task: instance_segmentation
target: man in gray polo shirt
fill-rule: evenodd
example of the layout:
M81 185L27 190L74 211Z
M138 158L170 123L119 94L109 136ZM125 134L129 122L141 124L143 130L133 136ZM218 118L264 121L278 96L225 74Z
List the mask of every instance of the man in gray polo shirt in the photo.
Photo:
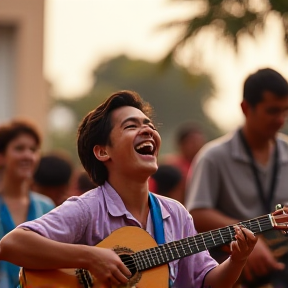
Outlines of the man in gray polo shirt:
M198 154L193 164L193 172L188 179L185 205L192 215L198 232L207 231L236 223L241 220L247 220L273 211L276 204L284 204L288 202L288 146L287 137L278 132L286 120L288 111L288 82L277 72L269 68L259 70L245 80L243 98L241 106L245 119L243 126L234 132L206 144ZM288 287L288 268L283 263L288 264L288 239L279 232L272 232L264 235L263 239L260 238L249 258L243 271L243 287L263 287L269 283L273 287ZM214 251L216 259L220 262L228 255L222 252ZM279 246L281 241L281 250L274 248ZM275 256L280 251L280 257Z

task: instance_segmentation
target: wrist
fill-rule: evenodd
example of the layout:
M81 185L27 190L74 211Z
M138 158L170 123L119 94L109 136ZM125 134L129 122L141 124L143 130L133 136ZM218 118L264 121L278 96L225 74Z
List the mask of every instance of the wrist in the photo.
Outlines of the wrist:
M77 267L74 268L82 268L87 270L91 267L91 263L93 262L91 255L92 254L90 250L91 248L91 246L83 245L79 245L79 252L80 252L78 257L77 258L76 263L77 261ZM93 248L95 248L94 246Z
M235 259L235 257L231 256L229 256L229 261L233 264L240 265L244 266L245 265L247 261L247 257L243 259Z

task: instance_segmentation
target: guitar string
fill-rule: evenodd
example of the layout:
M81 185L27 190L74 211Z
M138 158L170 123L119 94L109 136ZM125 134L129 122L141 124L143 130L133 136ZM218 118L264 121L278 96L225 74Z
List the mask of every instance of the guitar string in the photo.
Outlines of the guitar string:
M209 235L209 237L211 237L210 241L203 241L199 242L195 242L195 245L190 245L192 244L188 242L190 241L186 241L188 245L184 246L183 245L184 242L183 239L181 240L168 243L168 246L161 249L160 252L165 252L166 254L167 259L164 258L163 254L164 253L160 254L154 249L158 247L152 248L154 252L149 251L149 249L144 253L147 255L141 255L143 251L136 252L139 254L134 255L133 259L134 258L139 262L143 262L141 266L145 268L147 267L147 262L145 262L145 259L149 262L151 262L151 255L155 264L156 260L155 262L155 255L157 260L157 264L166 263L169 259L166 248L168 248L170 256L175 258L176 259L180 257L174 257L174 255L175 251L177 252L179 256L184 256L188 253L190 255L207 249L206 245L207 246L212 246L208 248L208 249L216 245L215 244L220 238L221 240L218 245L226 243L222 240L223 236L226 240L228 235L229 237L227 242L231 242L229 241L234 238L233 237L234 230L233 226L226 226L228 227L221 228L220 231L210 231L212 232L216 232L221 234L221 236L219 237L215 237L215 234L213 238L209 231L201 234L198 234L190 239L191 240L192 239L197 241L197 237L201 236L203 239L203 234ZM271 228L271 223L270 219L265 219L266 223L266 224L264 228L263 223L262 222L262 229L266 230ZM254 223L250 221L249 225L253 231L253 226L258 228L255 232L261 231L261 227L259 230L259 224L261 223ZM183 253L180 254L178 250L179 247L181 247L181 251L184 251L184 255ZM162 256L163 261L159 260L159 259L158 255ZM192 251L196 246L197 250ZM176 249L175 249L170 245L174 245ZM148 263L148 267L152 265ZM174 259L172 258L171 262ZM222 234L221 232L222 229Z
M198 234L194 236L184 239L172 242L137 252L131 255L132 259L133 260L123 261L127 267L132 269L136 266L141 269L146 268L148 263L148 267L154 266L158 265L162 263L166 263L169 259L169 253L170 257L174 257L176 251L178 255L175 259L180 258L183 256L194 254L208 249L217 245L216 242L219 245L232 241L235 234L233 226L228 226L220 229ZM255 227L255 232L261 231L261 226L262 224L262 229L266 230L271 228L271 222L269 218L263 220L267 223L260 224L259 219L257 219L257 223L251 221L241 222L238 224L246 226L245 224L249 223L249 228L253 231ZM213 232L221 235L222 236L213 235ZM201 241L197 243L197 238L201 238ZM190 243L191 240L194 240L195 244ZM143 265L137 265L134 260L139 263ZM209 236L207 240L205 241L204 237L206 237ZM165 252L166 258L163 256L163 252ZM152 260L155 264L150 264ZM162 260L158 258L161 256ZM179 253L179 247L181 248ZM194 249L196 246L196 252Z
M179 256L184 256L193 254L206 250L208 245L208 249L215 246L215 242L218 242L218 244L225 244L224 237L228 243L232 241L235 234L233 226L228 226L220 229L198 234L192 237L187 237L186 239L172 242L152 248L142 251L137 252L133 255L136 260L141 263L144 268L147 267L147 261L150 262L152 257L154 264L157 260L157 265L164 263L166 263L169 259L167 254L169 253L172 258L170 261L180 258L175 256L175 250ZM259 232L270 229L272 225L270 219L266 216L262 216L265 217L264 222L260 224L260 218L256 220L252 220L238 223L240 225L247 225L252 231ZM212 232L220 234L220 236L212 237ZM206 241L203 239L204 235L209 236L210 239ZM162 252L165 252L167 259L165 260ZM197 243L197 238L199 238L202 237L200 242ZM178 248L181 248L182 254L179 253ZM189 242L189 240L193 240L194 244ZM163 260L159 260L159 254ZM161 250L156 248L161 247ZM262 228L259 229L260 225ZM160 254L157 252L161 252ZM173 249L172 244L174 247ZM257 223L254 222L257 221Z
M224 244L223 240L230 242L234 239L235 233L233 226L234 225L230 225L217 230L213 230L208 232L200 233L194 236L187 237L187 238L160 245L155 247L139 251L131 255L132 260L124 260L123 262L128 269L137 268L138 271L144 270L148 268L166 263L175 260L170 258L167 256L174 257L176 250L177 254L176 259L180 258L200 252L216 246L218 246L214 244L220 240L219 245ZM266 218L263 223L260 224L258 220L256 221L259 223L253 223L250 221L248 226L251 231L259 232L271 229L272 225L270 219ZM213 233L220 234L214 238ZM209 236L208 240L203 239L207 236ZM167 260L163 255L163 251L165 253ZM159 260L159 254L163 260ZM151 261L153 261L155 265L151 265ZM197 242L201 237L201 241L197 243ZM192 240L196 244L191 244ZM243 223L248 224L247 221ZM241 221L239 224L243 224ZM147 261L149 265L147 267ZM210 236L212 238L209 240ZM196 251L194 250L196 246ZM199 238L198 240L195 238ZM179 252L179 248L181 248Z
M124 260L123 262L128 269L133 269L135 266L138 270L142 270L162 264L190 255L203 251L216 246L231 242L235 235L233 224L219 229L197 234L186 238L161 245L151 248L139 251L131 255L132 260ZM254 233L263 231L270 229L272 225L270 218L264 215L262 219L252 220L238 223L238 225L243 225L249 228ZM158 258L161 256L162 260ZM260 220L263 222L260 224ZM151 263L153 261L153 266Z

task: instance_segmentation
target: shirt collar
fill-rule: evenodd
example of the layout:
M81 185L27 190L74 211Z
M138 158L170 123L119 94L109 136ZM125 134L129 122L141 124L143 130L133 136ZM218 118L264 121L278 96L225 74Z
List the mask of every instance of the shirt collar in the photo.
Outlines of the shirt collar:
M249 156L247 154L243 146L240 138L239 131L242 128L238 128L232 135L231 142L231 149L232 157L233 157L244 162L250 162ZM282 163L287 163L288 161L288 156L287 141L283 139L283 135L279 132L276 137L276 141L278 146L279 152L279 161Z
M121 216L125 215L130 214L127 210L120 196L119 195L110 184L106 181L102 187L101 187L107 207L109 213L113 216Z
M106 181L102 187L101 186L102 190L104 196L108 211L111 215L116 217L125 215L130 218L131 218L131 214L126 208L120 196L119 195L110 184ZM163 220L171 216L170 215L170 214L166 208L162 205L161 200L156 194L156 196L159 201Z
M240 160L244 162L250 162L249 156L247 154L242 144L239 133L240 128L235 131L233 135L232 133L231 144L231 149L232 157L236 159Z

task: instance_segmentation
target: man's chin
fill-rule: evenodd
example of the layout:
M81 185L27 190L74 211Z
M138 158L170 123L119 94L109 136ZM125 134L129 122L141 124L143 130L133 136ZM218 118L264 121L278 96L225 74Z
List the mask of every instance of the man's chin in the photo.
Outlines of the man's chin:
M154 165L156 166L151 166L146 170L149 171L150 176L149 174L150 177L152 175L155 174L158 169L158 165Z

